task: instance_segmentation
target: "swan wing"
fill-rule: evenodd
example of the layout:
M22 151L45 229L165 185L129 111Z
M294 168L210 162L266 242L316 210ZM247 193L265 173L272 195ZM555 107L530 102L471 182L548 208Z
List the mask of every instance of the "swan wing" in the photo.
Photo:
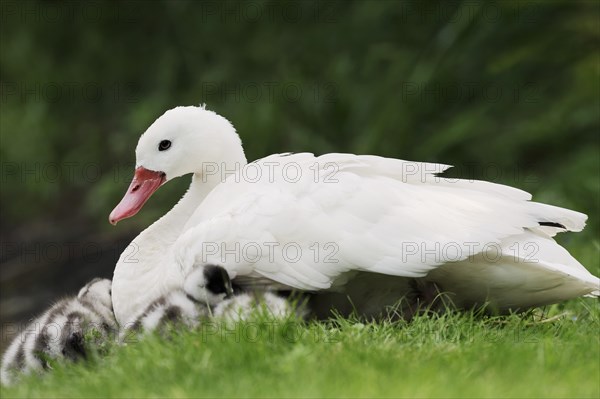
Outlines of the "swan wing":
M580 231L585 225L586 215L577 212L529 201L532 197L522 190L483 181L448 179L438 176L449 166L437 164L405 161L374 156L358 156L350 154L329 154L319 157L306 153L273 155L245 166L237 176L230 176L210 193L189 220L174 248L179 262L184 268L198 262L223 264L232 275L272 280L282 285L305 290L334 289L346 283L349 272L360 271L413 278L423 277L443 264L460 262L501 244L506 239L530 231L547 238L560 231Z

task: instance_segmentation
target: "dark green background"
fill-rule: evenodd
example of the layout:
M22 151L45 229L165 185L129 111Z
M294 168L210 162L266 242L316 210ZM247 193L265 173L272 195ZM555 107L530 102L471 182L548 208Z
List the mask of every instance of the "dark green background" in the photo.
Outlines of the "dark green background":
M560 238L565 245L598 245L599 223L600 44L599 3L594 1L348 1L307 1L280 3L266 1L234 2L159 1L147 2L34 2L2 1L0 78L1 82L1 148L2 312L11 320L33 308L13 312L17 299L45 292L37 305L82 284L93 274L109 275L122 247L134 235L173 205L188 183L186 177L161 189L135 218L110 227L106 217L122 195L132 174L136 138L164 111L174 106L203 103L231 120L242 137L249 160L285 151L354 152L457 165L453 176L487 179L532 191L535 199L590 214L587 231Z

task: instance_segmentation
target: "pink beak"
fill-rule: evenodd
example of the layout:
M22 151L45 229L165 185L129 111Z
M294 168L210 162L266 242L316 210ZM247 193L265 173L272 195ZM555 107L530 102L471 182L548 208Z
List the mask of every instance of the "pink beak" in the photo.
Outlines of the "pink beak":
M139 166L135 171L134 177L123 198L110 214L109 219L110 223L114 225L121 220L133 216L139 211L154 192L166 181L166 173L149 170Z

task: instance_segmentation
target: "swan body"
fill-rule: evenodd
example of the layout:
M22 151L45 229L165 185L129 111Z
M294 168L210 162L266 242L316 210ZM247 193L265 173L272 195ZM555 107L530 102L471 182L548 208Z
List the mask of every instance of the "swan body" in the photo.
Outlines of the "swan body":
M141 136L136 149L136 174L129 189L110 217L112 224L135 214L154 191L170 179L193 172L191 187L174 208L137 237L118 260L113 281L113 305L118 322L123 323L157 297L182 284L185 275L197 264L221 264L237 284L275 288L296 289L352 299L352 304L365 314L372 314L385 305L394 303L407 293L407 280L416 279L436 284L461 307L490 302L501 311L526 308L599 293L599 280L551 238L558 232L583 230L587 216L578 212L530 201L532 196L518 189L489 182L443 178L439 175L449 166L363 155L341 154L275 154L248 164L240 140L232 125L224 118L201 107L179 107L166 112Z

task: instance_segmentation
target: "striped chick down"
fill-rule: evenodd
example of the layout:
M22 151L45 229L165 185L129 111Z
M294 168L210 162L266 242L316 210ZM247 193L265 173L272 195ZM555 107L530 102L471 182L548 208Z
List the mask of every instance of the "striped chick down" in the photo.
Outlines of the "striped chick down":
M9 385L17 381L19 376L50 369L52 362L64 359L75 361L87 357L90 345L111 337L117 330L117 326L112 309L111 292L111 280L95 278L81 289L76 297L68 297L57 302L41 315L30 322L13 340L4 354L0 371L2 384Z
M197 327L202 319L209 317L212 313L211 308L221 302L232 293L231 282L225 269L219 266L208 265L208 266L194 268L187 276L182 287L173 289L153 301L140 313L132 320L125 325L121 334L121 342L128 343L136 340L139 335L155 331L162 333L167 329L175 325L191 328Z
M304 317L304 310L300 307L295 307L285 298L279 296L272 292L246 292L238 290L233 290L231 282L226 270L219 266L209 265L196 267L186 278L182 288L174 289L151 302L139 315L126 325L121 334L121 342L126 343L135 342L139 336L154 331L161 333L168 332L171 327L177 326L187 328L196 328L202 323L227 321L232 322L248 320L257 315L265 315L276 318L287 318L293 315Z
M236 322L249 320L255 317L259 317L264 316L277 319L284 319L292 317L298 317L302 318L306 316L306 309L302 306L295 306L287 299L272 292L240 292L233 296L224 300L215 306L213 314L216 319L220 319L226 322Z

